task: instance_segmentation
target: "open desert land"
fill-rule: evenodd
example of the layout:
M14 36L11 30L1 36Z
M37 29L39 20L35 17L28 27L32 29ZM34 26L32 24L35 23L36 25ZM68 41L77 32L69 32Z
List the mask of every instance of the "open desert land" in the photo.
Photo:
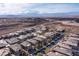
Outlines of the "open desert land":
M16 31L22 29L26 27L34 26L39 24L43 22L37 22L24 20L23 21L19 20L14 20L16 19L12 20L14 19L10 20L12 19L8 19L4 18L6 19L0 19L0 36L8 33ZM26 19L27 19L27 18L26 17Z

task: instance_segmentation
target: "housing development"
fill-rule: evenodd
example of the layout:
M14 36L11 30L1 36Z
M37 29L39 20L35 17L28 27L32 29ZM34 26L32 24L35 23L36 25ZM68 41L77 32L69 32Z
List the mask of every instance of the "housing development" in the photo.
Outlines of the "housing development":
M79 54L79 27L78 18L58 18L60 17L56 18L52 17L53 18L47 17L49 18L42 17L44 18L40 17L34 18L35 17L31 17L29 18L0 18L0 56L78 56ZM15 19L17 20L12 20ZM64 19L66 20L63 20Z

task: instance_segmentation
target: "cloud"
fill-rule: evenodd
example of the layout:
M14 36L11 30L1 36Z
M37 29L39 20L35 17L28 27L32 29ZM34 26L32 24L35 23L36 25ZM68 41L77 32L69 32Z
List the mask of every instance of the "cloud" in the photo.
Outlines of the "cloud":
M79 5L77 6L76 4L76 6L72 4L73 5L69 4L48 4L44 5L40 7L34 8L34 10L37 10L41 13L62 13L65 12L63 13L68 12L74 12L79 11Z
M59 4L55 3L57 4L53 3L34 3L36 4L32 3L0 3L0 14L5 14L3 15L10 14L22 14L26 13L24 14L31 13L60 13L73 12L79 12L79 4L64 4L60 3L62 4L58 3Z
M0 4L0 14L17 14L21 13L26 9L28 11L24 11L26 12L29 11L27 9L32 5L28 4Z

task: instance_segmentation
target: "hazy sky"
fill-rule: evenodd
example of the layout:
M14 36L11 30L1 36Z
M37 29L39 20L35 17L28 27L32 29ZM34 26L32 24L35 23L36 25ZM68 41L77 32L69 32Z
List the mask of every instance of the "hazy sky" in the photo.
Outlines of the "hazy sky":
M18 3L10 3L12 4L8 3L0 3L0 15L13 14L20 14L33 13L61 13L74 12L79 12L79 4L75 3L70 4L66 3L62 3L64 4L60 3L23 3L25 4L21 3L16 4Z

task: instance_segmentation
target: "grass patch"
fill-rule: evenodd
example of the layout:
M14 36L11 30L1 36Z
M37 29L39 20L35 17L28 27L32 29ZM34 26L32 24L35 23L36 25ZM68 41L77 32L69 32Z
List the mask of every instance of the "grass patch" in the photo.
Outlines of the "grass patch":
M45 53L48 53L50 50L50 48L46 48L45 51Z

